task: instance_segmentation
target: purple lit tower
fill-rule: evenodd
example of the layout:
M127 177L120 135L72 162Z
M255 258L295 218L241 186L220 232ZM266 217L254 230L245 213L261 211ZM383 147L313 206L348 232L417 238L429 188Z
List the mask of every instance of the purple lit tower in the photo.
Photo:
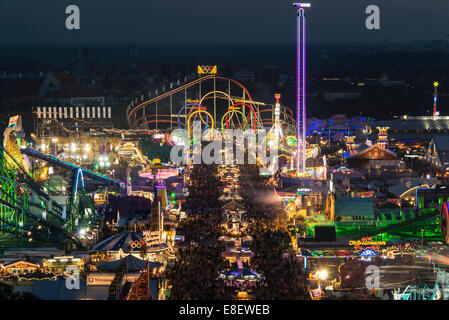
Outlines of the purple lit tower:
M293 6L300 8L297 12L297 111L297 168L297 177L301 174L305 174L306 168L306 27L305 8L311 7L311 3L293 3Z

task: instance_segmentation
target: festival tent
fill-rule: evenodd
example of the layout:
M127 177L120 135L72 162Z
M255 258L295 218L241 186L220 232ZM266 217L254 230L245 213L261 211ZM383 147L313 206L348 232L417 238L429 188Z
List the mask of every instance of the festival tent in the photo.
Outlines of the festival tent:
M113 271L117 270L123 261L127 260L127 266L128 272L136 271L140 271L146 269L147 265L147 261L138 258L132 255L127 255L127 256L119 260L102 263L97 266L98 269ZM156 262L149 261L149 267L150 269L159 268L163 266L163 264Z
M98 251L111 251L118 252L120 249L125 252L130 252L131 248L130 244L140 242L140 241L144 242L143 234L136 232L124 232L118 235L112 236L94 246L91 250ZM141 249L137 248L136 250L138 251Z

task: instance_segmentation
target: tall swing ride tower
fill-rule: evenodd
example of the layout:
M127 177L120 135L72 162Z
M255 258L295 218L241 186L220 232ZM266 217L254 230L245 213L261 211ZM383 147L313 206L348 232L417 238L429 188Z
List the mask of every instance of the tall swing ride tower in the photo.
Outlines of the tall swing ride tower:
M434 85L434 92L433 109L433 116L435 117L439 116L439 111L437 111L437 106L438 88L439 84L438 82L434 82L433 87Z
M305 8L311 8L311 3L293 3L293 6L299 8L297 12L297 109L296 107L297 115L297 149L296 153L297 167L297 176L305 174L306 168L306 27Z

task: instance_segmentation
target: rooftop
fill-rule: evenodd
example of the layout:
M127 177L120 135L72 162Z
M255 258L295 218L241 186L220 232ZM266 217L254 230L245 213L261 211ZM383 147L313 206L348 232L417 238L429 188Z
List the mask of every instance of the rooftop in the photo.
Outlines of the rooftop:
M337 198L335 202L335 217L341 216L352 217L357 216L374 217L374 213L373 202L371 198Z

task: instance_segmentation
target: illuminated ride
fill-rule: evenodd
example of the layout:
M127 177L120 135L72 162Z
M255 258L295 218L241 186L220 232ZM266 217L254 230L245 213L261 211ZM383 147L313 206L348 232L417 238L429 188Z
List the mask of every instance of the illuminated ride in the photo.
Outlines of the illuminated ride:
M426 284L421 288L415 285L411 286L411 285L407 286L401 293L401 289L395 289L393 292L393 296L394 300L440 300L442 297L441 289L437 281L436 281L433 288L429 288Z
M217 125L221 124L227 128L240 128L244 126L248 129L270 128L274 123L273 117L275 106L253 100L248 90L240 83L229 78L218 76L215 68L204 68L205 72L199 73L199 78L132 107L131 105L127 117L130 129L147 129L154 128L164 130L172 130L176 128L187 128L187 122L190 116L200 108L209 111L210 117L197 113L193 115L209 127L212 121ZM281 105L280 110L280 122L283 128L296 125L292 110ZM214 71L209 73L209 69Z
M95 181L99 186L108 187L120 187L123 185L121 181L110 178L106 176L78 166L68 162L60 160L52 156L46 155L36 150L28 148L22 148L21 152L29 156L29 157L39 159L72 172L71 187L67 205L67 216L68 220L66 226L70 232L74 232L80 226L88 227L89 225L96 217L95 207L90 197L88 196L84 186L84 182L85 178L89 178Z
M448 244L449 242L449 214L448 201L445 201L442 206L441 212L440 215L440 226L442 235L445 243Z
M0 214L0 241L8 245L22 246L49 243L66 245L66 249L83 248L83 244L75 235L84 233L98 222L94 204L84 188L84 181L87 177L105 185L120 185L120 182L88 170L43 154L35 150L26 148L26 143L22 141L21 148L17 149L18 143L15 137L22 135L19 117L15 125L9 126L5 132L3 145L0 149ZM72 171L72 186L69 192L67 203L61 204L49 195L37 182L30 172L31 166L23 164L29 164L29 157L37 158Z
M82 243L69 232L66 227L66 208L53 200L34 180L24 168L2 146L0 153L0 182L2 186L0 198L0 241L8 245L15 246L20 246L33 245L37 243L65 243L69 246L83 248ZM6 160L7 156L17 166L13 169L9 164L11 162Z

